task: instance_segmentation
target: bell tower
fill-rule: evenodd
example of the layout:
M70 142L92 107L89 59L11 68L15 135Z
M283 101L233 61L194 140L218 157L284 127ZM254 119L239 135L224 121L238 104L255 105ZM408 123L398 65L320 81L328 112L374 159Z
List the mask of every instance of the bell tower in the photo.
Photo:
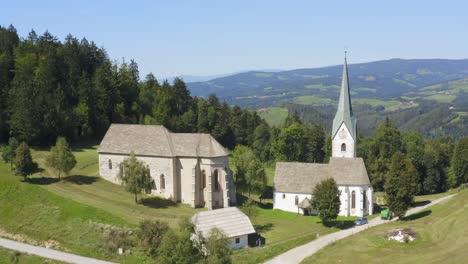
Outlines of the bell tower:
M332 134L332 157L337 157L356 158L356 143L357 139L356 124L356 120L353 115L350 94L349 87L347 63L346 52L345 53L341 88L337 111L333 121Z

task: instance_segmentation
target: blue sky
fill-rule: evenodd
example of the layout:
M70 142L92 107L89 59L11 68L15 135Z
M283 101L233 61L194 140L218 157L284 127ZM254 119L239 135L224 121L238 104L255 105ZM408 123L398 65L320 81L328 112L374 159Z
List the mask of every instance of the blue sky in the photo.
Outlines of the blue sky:
M161 78L180 74L209 75L255 69L290 69L333 65L342 63L344 46L348 46L350 63L396 58L468 58L468 2L464 1L296 1L262 1L258 0L242 1L206 1L200 0L182 1L88 1L42 1L0 0L0 25L14 24L21 36L25 36L33 28L38 34L48 30L62 40L69 33L79 38L85 37L106 48L111 59L118 61L136 59L142 76L150 72Z

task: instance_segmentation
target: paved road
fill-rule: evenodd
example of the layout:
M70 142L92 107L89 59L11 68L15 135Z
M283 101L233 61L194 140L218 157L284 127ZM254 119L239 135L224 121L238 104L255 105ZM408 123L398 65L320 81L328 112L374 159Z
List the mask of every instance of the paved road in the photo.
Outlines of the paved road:
M35 246L6 239L0 238L0 247L2 247L21 252L33 255L41 256L42 257L69 263L84 264L113 264L112 262L108 262L90 258L67 253L51 249L48 249L43 247Z
M299 263L307 257L315 253L329 244L333 242L344 238L354 234L362 231L370 227L376 226L387 222L396 220L397 218L392 219L394 220L382 220L378 217L373 219L366 225L358 226L333 233L323 236L306 244L292 249L264 263L267 264L295 264ZM406 215L410 215L418 212L428 207L441 202L450 199L455 195L450 195L435 200L425 205L416 207L411 209L407 211Z

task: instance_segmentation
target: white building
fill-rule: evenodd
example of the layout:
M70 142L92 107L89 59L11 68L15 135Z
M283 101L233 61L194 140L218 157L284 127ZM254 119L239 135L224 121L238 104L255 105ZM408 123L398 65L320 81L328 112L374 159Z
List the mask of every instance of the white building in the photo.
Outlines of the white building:
M356 147L357 137L356 120L353 115L349 87L346 57L345 59L341 89L337 112L333 121L332 134L332 155L329 164L303 163L293 162L278 162L276 166L274 182L274 208L292 212L307 213L301 204L308 204L307 199L312 199L312 191L316 184L327 178L334 178L341 193L340 195L341 205L339 215L346 216L363 216L372 214L373 208L373 189L370 183L366 168L363 159L356 157Z
M231 243L231 249L238 249L248 247L248 235L256 232L249 218L236 207L230 207L216 210L200 212L196 214L192 217L192 222L194 226L196 234L200 234L205 238L209 237L211 230L216 228L223 232L227 236Z
M232 173L229 168L228 152L209 134L182 133L172 133L163 126L149 125L136 125L112 124L103 139L98 149L99 159L99 172L101 177L114 183L119 184L117 176L119 172L119 166L129 155L133 151L138 159L144 162L150 168L150 174L154 181L153 189L150 194L156 195L196 207L205 207L211 209L228 207L236 202L235 189Z

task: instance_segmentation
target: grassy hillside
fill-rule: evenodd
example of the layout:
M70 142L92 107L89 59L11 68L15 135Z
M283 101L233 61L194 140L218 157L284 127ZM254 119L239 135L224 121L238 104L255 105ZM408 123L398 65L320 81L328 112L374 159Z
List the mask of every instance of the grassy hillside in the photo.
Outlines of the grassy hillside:
M371 228L353 236L334 243L306 259L303 263L387 263L391 260L391 263L468 263L468 207L466 202L468 198L468 190L463 190L453 199L429 208L402 221L394 222ZM385 236L390 229L409 227L416 231L418 240L408 243L401 243L387 240Z
M108 212L119 217L132 224L138 224L141 220L148 219L156 219L165 221L172 225L177 225L179 220L192 216L195 213L205 209L194 209L187 205L177 204L168 200L155 197L144 196L143 200L143 204L136 205L133 199L133 195L129 193L121 186L109 182L98 177L98 155L95 147L89 148L76 149L75 154L78 162L75 168L64 181L57 182L54 176L54 172L47 169L44 164L47 151L34 151L34 159L46 170L35 176L34 180L41 184L44 188L59 195Z
M13 264L11 263L20 264L54 264L63 263L61 262L55 261L35 256L22 253L5 249L4 248L0 248L0 264Z
M268 108L264 108L257 112L260 117L266 120L267 123L272 126L280 126L284 121L288 115L288 111L286 108L278 107L270 107Z

